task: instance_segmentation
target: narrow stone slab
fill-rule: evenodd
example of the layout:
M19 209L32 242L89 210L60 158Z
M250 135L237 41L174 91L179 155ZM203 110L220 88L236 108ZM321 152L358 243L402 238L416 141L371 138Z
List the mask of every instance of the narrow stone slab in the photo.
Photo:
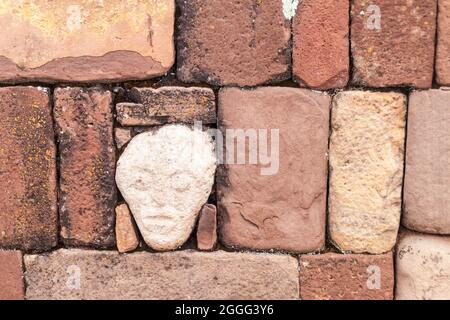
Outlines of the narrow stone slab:
M327 157L329 130L329 115L330 99L328 94L293 88L266 87L253 90L243 90L232 88L221 90L219 97L219 128L225 136L226 150L224 158L225 165L221 166L217 179L220 242L230 247L256 249L275 249L293 252L312 252L323 248L325 241L325 223L327 176Z
M122 126L138 126L161 125L173 123L194 123L194 121L200 121L204 124L209 124L216 123L216 115L215 96L213 90L206 88L163 87L158 89L146 88L133 88L129 94L134 103L120 103L116 106L117 114L117 119Z
M0 251L0 300L24 300L24 291L22 259L22 255L20 251Z
M162 75L170 69L174 62L174 46L173 39L175 8L174 0L160 0L156 1L140 0L131 1L113 0L103 1L81 0L42 0L32 1L2 0L0 11L0 24L9 30L0 38L0 81L21 82L37 81L44 82L72 81L79 82L106 81L118 81L149 78Z
M285 255L217 252L211 253L203 253L191 251L184 251L158 254L145 252L122 255L112 252L73 250L62 249L47 255L25 255L27 290L27 299L197 299L297 299L299 290L298 281L298 264L295 258Z
M283 13L283 3L279 1L262 1L248 0L234 1L212 0L177 0L181 16L177 19L179 34L177 45L178 66L177 75L178 79L185 82L196 83L206 82L214 85L225 85L254 86L266 83L284 80L290 77L289 67L291 58L290 50L291 28L290 20Z
M437 0L369 0L353 0L352 4L351 19L351 35L353 66L353 84L372 87L411 86L418 88L430 88L432 84L434 67L437 6Z
M394 288L394 274L393 257L392 253L381 255L357 255L351 254L349 255L330 253L318 255L305 255L300 257L300 277L301 299L306 300L393 300Z
M121 204L115 208L116 214L116 226L115 226L117 246L119 252L124 253L129 252L134 250L138 247L139 243L139 238L137 228L131 214L130 210L126 204Z
M57 128L60 157L60 212L61 234L63 242L70 246L91 246L103 248L115 246L114 227L116 198L115 171L115 150L113 134L112 96L110 92L97 88L57 88L54 93L54 112Z
M293 39L294 43L293 56L293 70L294 78L303 86L321 89L341 88L346 86L349 80L350 69L349 48L349 11L350 5L349 0L337 0L333 1L325 0L304 0L299 3L296 15L293 22Z
M57 245L58 222L57 207L55 145L51 107L49 101L49 91L44 88L22 87L5 87L0 89L0 135L1 139L0 152L0 200L2 207L0 214L0 248L46 251Z
M210 204L206 204L202 209L199 219L197 230L197 245L199 250L208 251L214 250L217 243L217 211L216 206Z
M401 236L397 250L396 269L396 300L450 300L450 237L435 236L409 232L405 232Z
M330 159L329 226L331 239L340 250L349 252L379 254L391 251L396 242L400 221L402 184L403 180L406 104L406 97L399 93L381 93L358 91L340 92L334 97L332 116L332 131L330 147Z
M438 3L439 6L438 11L438 35L437 44L436 67L436 79L437 83L441 85L450 86L450 19L450 0L439 0Z
M408 126L408 134L406 154L406 171L404 191L404 205L403 224L410 229L422 232L440 234L450 234L450 112L450 90L430 90L428 91L416 91L411 93L409 101Z

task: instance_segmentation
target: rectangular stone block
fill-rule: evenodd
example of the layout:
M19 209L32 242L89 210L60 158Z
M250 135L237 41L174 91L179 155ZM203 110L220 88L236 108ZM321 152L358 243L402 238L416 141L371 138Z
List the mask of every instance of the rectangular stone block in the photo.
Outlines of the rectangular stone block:
M325 240L325 223L327 176L327 153L328 147L330 98L327 94L292 88L268 87L254 90L243 90L232 88L222 90L219 95L219 128L225 136L226 152L223 161L225 165L220 167L217 179L219 227L221 243L229 247L256 249L274 249L295 252L312 252L323 248Z
M254 86L288 79L290 75L289 67L291 58L290 49L291 27L290 16L286 17L283 12L283 2L276 0L257 1L253 0L234 1L212 0L177 0L181 16L177 21L179 36L177 43L177 78L184 82L197 83L206 82L213 85L223 85Z
M391 251L396 242L400 221L402 184L403 180L406 104L406 98L403 94L390 92L383 93L379 92L350 91L338 93L334 99L332 113L332 132L330 146L330 160L329 227L331 239L339 249L346 252L379 254Z
M450 136L450 90L443 90L415 91L411 93L409 101L408 126L408 134L406 154L406 171L404 191L404 205L403 224L410 229L427 233L450 234Z
M304 0L299 3L296 15L293 22L293 40L294 44L293 55L293 71L294 77L300 85L312 88L322 89L341 88L346 86L348 82L350 70L349 47L349 11L350 5L349 0Z
M129 94L134 103L120 103L116 105L117 119L122 126L139 126L162 125L172 123L194 123L194 121L200 121L204 124L209 124L216 123L216 115L215 96L213 90L206 88L163 87L158 89L146 88L133 88Z
M393 300L394 288L394 272L393 257L392 253L381 255L357 255L351 254L349 255L330 253L319 255L305 255L300 257L300 281L301 299L306 300Z
M168 252L159 254L144 252L123 255L113 252L70 250L62 249L47 255L25 255L27 290L27 299L50 299L54 300L73 299L122 299L126 300L137 299L169 299L173 300L188 299L297 299L299 291L298 282L298 264L295 258L285 255L216 252L212 253L204 253L189 251Z
M215 205L209 204L205 204L200 213L197 229L197 246L199 250L205 251L209 251L214 250L217 243L217 209Z
M0 81L15 82L28 82L32 81L47 82L67 81L71 82L118 81L148 78L163 75L173 66L175 56L173 39L175 8L174 0L160 0L156 1L140 0L129 1L115 0L102 1L84 0L2 0L0 6L0 24L7 30L0 39Z
M0 300L24 300L24 289L22 263L22 255L20 251L0 251Z
M405 232L401 234L397 250L396 267L396 300L450 300L450 237L435 236L409 232Z
M351 17L351 34L353 65L353 84L363 86L376 87L409 86L420 88L430 88L433 80L437 7L437 0L354 0L352 6Z
M55 153L56 153L51 108L49 101L49 91L45 88L21 87L2 87L0 91L0 135L1 139L0 152L0 200L2 207L0 214L0 248L46 251L57 245L57 216L56 168Z
M57 88L54 93L54 115L56 121L60 156L60 197L59 201L61 232L63 243L70 246L92 246L102 248L115 246L114 228L116 197L115 172L115 164L116 158L113 131L112 94L100 88Z
M436 67L436 79L437 83L441 85L450 86L450 0L438 0L438 35L437 44Z

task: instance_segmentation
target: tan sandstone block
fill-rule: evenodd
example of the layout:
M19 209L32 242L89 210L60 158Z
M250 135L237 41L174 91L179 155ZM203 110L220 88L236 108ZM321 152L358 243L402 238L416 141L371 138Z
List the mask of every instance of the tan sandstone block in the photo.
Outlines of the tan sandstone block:
M332 132L330 150L330 161L331 173L329 203L330 212L329 225L332 241L343 251L378 254L390 251L395 244L399 226L401 209L401 198L404 158L406 97L399 93L381 93L357 91L339 93L334 99L332 117Z
M130 210L126 204L122 204L117 206L115 210L116 214L116 225L115 229L116 233L116 238L118 250L119 252L124 253L129 252L134 250L138 247L139 243L139 237L137 232L137 228L131 214Z

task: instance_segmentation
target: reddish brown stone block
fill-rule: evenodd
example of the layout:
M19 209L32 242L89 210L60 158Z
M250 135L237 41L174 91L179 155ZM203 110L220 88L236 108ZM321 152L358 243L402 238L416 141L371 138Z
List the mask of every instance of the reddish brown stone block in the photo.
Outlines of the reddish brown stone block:
M438 21L438 31L436 65L436 81L441 85L450 86L450 0L439 0Z
M216 123L216 115L215 96L213 90L206 88L163 87L158 89L148 88L133 88L130 92L130 96L134 103L120 103L116 105L117 115L117 119L122 126L141 126L162 125L170 123L194 123L194 121L200 121L204 124L209 124Z
M220 167L217 179L218 196L219 234L221 243L229 247L257 249L275 249L296 252L312 252L323 248L325 239L325 222L327 175L327 158L329 127L329 112L330 98L327 94L294 88L267 87L254 90L224 89L219 94L219 126L226 139L234 143L234 156L225 157L226 165ZM236 137L239 133L248 134L247 138L241 135L240 141L247 140L245 152L242 147L237 148ZM259 145L260 154L250 153L250 145ZM245 164L238 164L236 154L240 154L246 157ZM269 160L264 159L264 149L268 150ZM231 154L232 148L227 147L226 154Z
M289 79L291 23L283 14L283 7L281 1L269 0L260 1L250 0L234 1L212 0L176 0L182 14L178 20L179 38L177 42L178 67L177 76L181 81L198 83L205 82L215 85L227 85L254 86L271 82Z
M0 135L1 139L0 156L0 200L2 207L0 214L0 248L6 248L45 251L57 245L57 210L55 149L53 125L48 90L43 88L23 87L5 87L0 89Z
M353 74L353 84L372 87L411 86L419 88L429 88L432 84L433 75L437 4L437 0L424 1L420 0L354 0L352 7L352 14L351 34L353 63L354 67Z
M129 252L134 250L138 247L139 243L139 237L136 225L127 204L122 204L117 206L115 210L116 214L116 225L115 229L116 233L117 246L119 253L124 253Z
M113 135L112 97L111 92L96 88L87 89L77 88L57 88L54 93L55 105L54 111L57 127L60 158L60 212L61 234L64 244L71 246L79 246L110 247L114 245L114 228L116 196L115 176L115 149Z
M303 86L320 89L342 88L347 85L349 78L349 0L304 0L300 2L293 24L293 39L294 43L293 58L293 70L294 78Z
M0 251L0 300L23 300L24 298L23 268L22 265L22 255L20 251Z
M380 255L347 255L331 253L320 255L302 256L300 259L300 294L302 299L307 300L393 300L394 282L393 258L391 253Z
M209 251L214 250L217 243L217 211L216 206L210 204L206 204L202 209L200 214L199 221L197 229L197 245L199 250L205 251Z

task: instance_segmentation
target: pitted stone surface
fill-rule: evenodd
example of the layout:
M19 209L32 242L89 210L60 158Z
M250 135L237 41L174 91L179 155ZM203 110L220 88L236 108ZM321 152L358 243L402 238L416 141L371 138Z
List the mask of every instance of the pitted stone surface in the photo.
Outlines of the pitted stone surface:
M20 251L4 251L0 250L0 300L24 300L24 287L22 259L22 255Z
M182 245L190 236L201 208L207 201L213 187L216 165L216 159L212 139L207 133L197 128L192 129L182 125L169 125L156 130L139 134L131 140L119 160L117 166L116 179L117 185L132 212L143 237L147 244L155 250L173 250Z
M438 12L438 35L437 44L436 67L436 81L441 85L450 86L450 19L450 0L439 0L438 3L439 7Z

